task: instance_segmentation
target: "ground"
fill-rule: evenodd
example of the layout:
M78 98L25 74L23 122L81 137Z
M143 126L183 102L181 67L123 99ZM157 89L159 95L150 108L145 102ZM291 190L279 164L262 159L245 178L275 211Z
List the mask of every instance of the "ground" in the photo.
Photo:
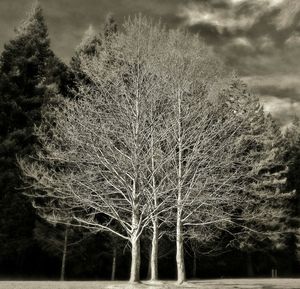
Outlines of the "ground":
M300 279L275 278L277 279L224 279L208 280L190 281L178 287L175 282L171 281L153 283L143 282L141 284L133 285L123 282L96 281L90 282L88 281L84 282L68 281L64 282L44 281L0 281L0 289L148 289L165 289L188 288L211 289L300 289Z

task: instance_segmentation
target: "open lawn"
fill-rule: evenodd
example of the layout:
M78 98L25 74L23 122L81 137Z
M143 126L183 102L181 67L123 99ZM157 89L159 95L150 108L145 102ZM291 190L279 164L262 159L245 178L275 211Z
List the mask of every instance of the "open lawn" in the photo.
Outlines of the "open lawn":
M206 280L190 281L178 287L175 282L171 281L153 283L145 282L135 285L128 284L127 282L91 281L82 282L70 281L63 282L45 281L0 281L0 289L132 289L130 288L143 289L150 288L157 289L188 288L211 289L300 289L300 279L225 279Z

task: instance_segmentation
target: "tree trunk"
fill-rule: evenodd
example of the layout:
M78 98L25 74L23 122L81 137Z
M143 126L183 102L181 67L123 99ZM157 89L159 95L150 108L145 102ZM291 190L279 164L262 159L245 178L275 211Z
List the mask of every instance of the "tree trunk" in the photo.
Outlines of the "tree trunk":
M140 238L138 237L134 234L131 239L131 244L132 248L131 249L131 262L130 281L132 283L136 283L140 281Z
M177 217L176 234L176 253L177 273L177 282L178 284L182 284L186 279L185 267L184 258L184 251L183 242L182 227L181 218Z
M67 225L65 229L64 240L64 245L62 258L61 269L60 279L62 282L65 278L65 268L67 253L68 237L68 227Z
M151 257L151 281L156 281L158 278L158 232L157 219L158 218L154 217L153 222L153 234L152 238Z
M138 176L136 176L133 187L134 188L133 193L133 199L132 218L132 222L131 243L131 260L130 281L132 283L136 283L140 281L140 245L139 224L139 213L138 208L139 202L137 194L138 188L137 184Z
M177 283L182 284L186 279L184 259L183 235L182 228L182 185L183 187L182 178L182 153L183 149L182 142L182 127L181 123L182 119L181 103L182 101L181 97L181 93L179 90L178 95L178 139L178 186L177 206L176 231L176 252L177 274Z
M114 246L113 251L112 266L111 280L114 281L115 279L116 267L117 251L116 246Z
M193 249L193 267L192 274L193 278L196 278L197 272L197 256L195 251Z
M140 281L140 241L139 230L140 226L139 221L139 207L140 203L139 196L139 191L140 167L139 152L141 143L140 134L140 105L139 78L137 84L135 107L135 117L134 140L134 148L133 157L134 175L132 197L132 218L131 247L131 258L130 283L136 283ZM139 70L139 64L138 67Z
M151 268L151 281L156 281L158 278L158 219L156 215L152 217L152 221L153 233L152 237L151 256L151 262L150 260ZM154 144L154 134L153 125L152 123L151 130L151 160L152 182L152 191L154 203L154 208L157 208L158 204L156 187L155 172L155 162L154 155L155 157ZM152 112L152 107L151 110Z
M252 257L251 253L247 253L247 276L249 277L253 277L254 275L253 264Z

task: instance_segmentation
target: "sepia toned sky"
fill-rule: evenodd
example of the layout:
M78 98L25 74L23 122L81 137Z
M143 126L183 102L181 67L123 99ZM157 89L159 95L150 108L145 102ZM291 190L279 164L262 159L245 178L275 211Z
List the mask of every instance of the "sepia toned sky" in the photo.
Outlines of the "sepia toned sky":
M283 127L289 124L294 115L300 116L300 0L47 0L40 0L48 26L53 50L60 57L66 62L68 62L86 29L91 23L96 29L100 29L107 13L112 12L119 23L126 17L140 12L159 19L170 28L183 27L194 33L199 33L207 44L213 47L225 62L241 76L253 92L259 95L266 111L271 112L280 122ZM14 29L26 15L26 11L32 6L32 0L0 0L0 51L2 51L4 43L14 37Z

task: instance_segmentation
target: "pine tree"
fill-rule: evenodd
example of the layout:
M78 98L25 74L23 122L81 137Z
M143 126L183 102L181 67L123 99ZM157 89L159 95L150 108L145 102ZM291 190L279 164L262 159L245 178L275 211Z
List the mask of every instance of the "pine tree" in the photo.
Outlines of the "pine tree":
M36 3L30 12L27 18L16 31L16 37L6 45L0 59L0 195L0 249L2 260L10 260L14 264L20 263L15 270L21 270L26 257L26 251L32 244L32 232L34 225L35 215L28 201L18 189L22 186L19 170L16 161L16 156L23 156L31 153L35 142L33 131L34 125L38 124L41 118L41 111L44 105L55 95L66 90L66 66L56 58L50 47L50 42L41 7Z
M244 130L246 134L241 135L239 139L239 154L249 155L256 160L256 165L252 167L248 166L254 180L254 184L249 190L249 199L253 199L246 209L242 208L237 212L237 218L236 222L238 226L234 239L231 244L240 250L245 253L247 271L249 276L254 274L252 257L255 252L262 252L266 254L270 253L285 247L286 235L283 233L287 230L286 217L289 212L288 205L293 194L286 193L286 187L285 187L287 168L284 158L285 150L284 145L284 141L279 128L270 115L265 115L263 108L260 104L258 98L249 94L245 85L240 80L234 79L229 89L225 94L228 98L228 105L234 108L235 113L242 118L244 114L250 116L244 124L248 128ZM255 218L251 217L255 211ZM246 113L252 111L251 115ZM263 150L264 154L260 154Z
M289 224L293 229L289 237L289 246L291 258L294 273L299 272L300 262L300 229L299 231L300 223L300 162L300 119L295 118L293 122L291 127L288 128L285 134L287 148L287 152L286 159L289 166L289 170L287 176L287 189L290 191L295 191L295 197L291 200L290 205L291 212L289 220Z
M101 49L101 45L103 40L108 41L117 31L117 25L115 20L112 15L113 14L108 14L105 21L103 29L101 32L97 32L93 26L94 25L90 25L84 33L83 37L80 43L76 48L75 55L71 58L70 65L72 71L73 77L73 85L76 85L77 80L78 81L84 80L88 81L85 73L83 73L81 66L81 55L93 57L97 54L97 50Z
M110 13L109 13L106 18L104 29L104 37L107 38L111 37L111 36L117 32L117 24L112 14Z
M91 24L87 30L86 30L80 43L77 47L75 53L75 55L71 58L70 65L71 68L76 77L79 77L80 80L83 76L83 72L81 70L81 65L80 56L81 54L88 55L92 56L96 54L97 48L97 46L101 44L101 40L99 35L96 31L92 25Z

